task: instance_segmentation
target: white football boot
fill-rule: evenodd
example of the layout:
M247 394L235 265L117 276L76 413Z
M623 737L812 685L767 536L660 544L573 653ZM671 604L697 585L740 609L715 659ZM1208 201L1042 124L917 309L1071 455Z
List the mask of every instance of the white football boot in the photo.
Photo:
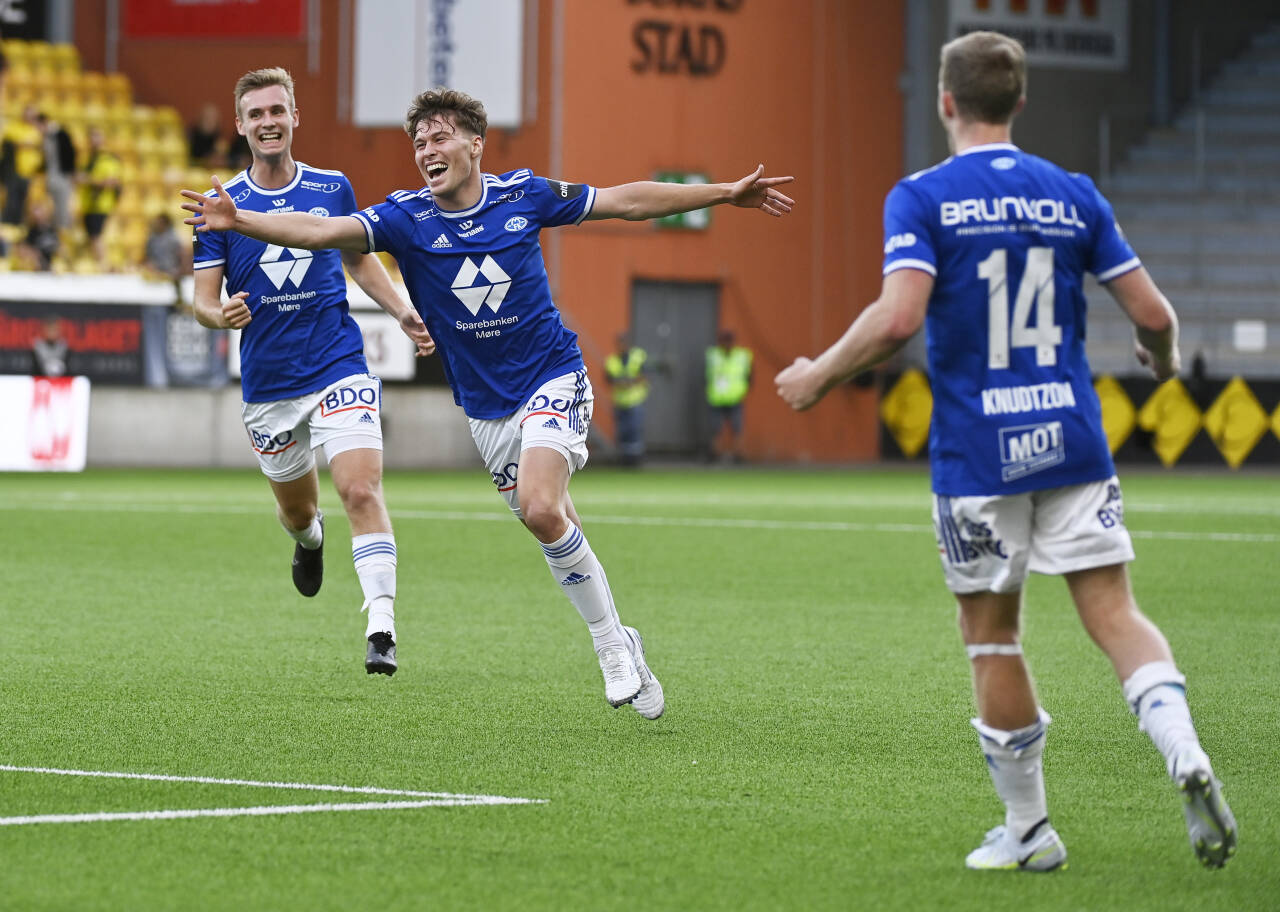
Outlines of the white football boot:
M1184 813L1191 845L1201 863L1207 868L1222 868L1228 859L1236 853L1237 827L1233 814L1221 794L1220 783L1213 774L1207 757L1201 749L1185 751L1174 759L1172 774L1184 802Z
M1027 837L1021 840L1003 824L994 828L987 833L982 845L967 855L966 867L977 870L1017 870L1035 872L1045 872L1067 868L1067 851L1060 837L1046 819L1028 833Z
M645 719L657 719L663 714L665 707L664 694L661 684L648 667L645 657L642 638L635 628L623 626L623 630L627 636L630 647L630 651L641 681L641 689L630 705Z
M641 679L629 649L625 646L605 646L598 651L598 659L605 683L607 701L615 708L631 702L641 691Z

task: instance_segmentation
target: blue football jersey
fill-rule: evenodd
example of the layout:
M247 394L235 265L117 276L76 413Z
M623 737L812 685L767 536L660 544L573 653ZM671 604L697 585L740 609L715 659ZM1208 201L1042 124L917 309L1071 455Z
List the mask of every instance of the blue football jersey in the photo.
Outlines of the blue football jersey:
M455 400L469 417L483 419L501 418L519 409L540 385L557 376L584 368L576 335L565 327L552 300L539 240L541 228L580 223L590 212L597 192L593 187L541 178L524 169L499 175L483 174L481 200L465 211L439 210L428 189L394 192L382 203L355 213L366 229L370 250L388 251L396 258L412 300L436 342Z
M341 253L336 250L311 251L271 245L234 232L196 233L193 264L194 270L223 266L227 295L247 290L252 319L241 333L240 351L243 400L250 402L276 401L317 391L349 375L367 372L362 335L349 310ZM272 213L298 211L325 216L348 215L356 208L353 190L344 174L299 164L293 181L279 189L259 188L244 171L224 184L239 209Z
M1082 283L1087 271L1103 283L1141 265L1118 228L1111 207L1086 176L1070 173L1009 143L978 146L898 182L885 201L885 274L901 268L917 268L936 277L925 323L933 400L930 451L933 491L950 496L1010 494L1109 478L1114 470L1085 353L1085 300Z

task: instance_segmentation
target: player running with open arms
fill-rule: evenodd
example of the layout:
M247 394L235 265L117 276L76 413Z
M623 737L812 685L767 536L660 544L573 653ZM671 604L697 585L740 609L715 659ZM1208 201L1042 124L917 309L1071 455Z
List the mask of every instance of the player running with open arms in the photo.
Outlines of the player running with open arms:
M1160 751L1181 794L1192 847L1205 866L1221 866L1235 850L1236 826L1190 718L1181 675L1162 633L1138 610L1126 571L1134 552L1123 519L1123 505L1084 351L1083 273L1092 272L1136 325L1136 357L1162 380L1179 370L1176 316L1114 223L1111 207L1087 178L1025 153L1011 143L1011 122L1025 102L1025 55L1018 41L990 32L975 32L943 47L938 110L955 155L898 183L886 199L883 291L835 344L813 361L802 357L775 378L780 396L797 410L813 406L832 386L888 358L925 324L934 402L930 442L935 529L946 582L959 603L959 624L971 665L979 718L973 719L996 791L1006 807L1005 819L965 861L973 869L1052 870L1066 864L1066 848L1048 820L1041 762L1049 716L1040 708L1020 645L1019 622L1023 585L1028 571L1064 576L1084 627L1109 658L1131 708Z
M378 258L353 251L319 253L268 244L236 231L209 231L195 234L195 315L205 327L242 330L240 347L244 422L261 467L275 494L280 522L296 543L292 571L294 584L304 596L314 596L322 584L324 527L318 504L318 479L312 447L324 447L334 482L351 523L353 559L367 611L366 671L391 675L397 670L395 642L396 546L382 491L381 385L367 369L360 330L348 312L343 263L359 286L398 322L423 355L435 350L429 333L414 309L398 296ZM235 87L236 128L248 140L253 164L217 190L225 196L229 191L243 209L259 212L307 211L319 219L350 213L356 206L351 185L342 173L312 168L291 158L293 131L300 121L289 73L272 67L244 74ZM222 298L224 279L231 296Z
M386 201L344 218L321 219L300 212L274 216L237 207L231 195L222 190L212 199L184 190L197 231L229 229L283 246L312 249L337 248L351 252L389 250L398 261L413 300L439 347L456 402L464 409L483 460L509 506L539 542L555 580L582 617L591 634L611 706L630 704L646 718L658 718L665 706L662 688L646 663L639 634L621 623L605 573L587 540L568 491L571 475L585 464L593 395L575 334L566 329L553 302L539 243L539 230L596 219L644 220L725 203L782 216L794 203L776 188L791 177L763 177L763 166L734 184L685 185L639 182L604 188L540 178L523 169L496 176L479 170L488 122L481 102L455 90L435 90L414 98L405 123L424 188L392 193Z

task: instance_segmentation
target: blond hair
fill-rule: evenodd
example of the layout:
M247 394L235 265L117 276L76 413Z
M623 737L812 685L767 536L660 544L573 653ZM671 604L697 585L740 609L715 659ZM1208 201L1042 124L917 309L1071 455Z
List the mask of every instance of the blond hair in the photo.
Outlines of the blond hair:
M411 137L416 133L419 124L424 121L441 120L451 116L455 126L484 138L487 128L487 115L482 102L463 92L445 88L438 88L421 93L413 99L407 113L404 125L405 132Z
M991 124L1005 124L1011 121L1021 100L1025 97L1027 80L1025 51L1020 41L993 31L975 31L946 43L941 50L939 83L942 90L951 93L955 101L957 112L963 119Z
M274 85L282 86L286 91L290 113L295 109L294 83L291 75L286 69L279 67L273 67L254 70L243 75L236 83L234 96L236 116L240 118L240 107L243 96L250 91Z

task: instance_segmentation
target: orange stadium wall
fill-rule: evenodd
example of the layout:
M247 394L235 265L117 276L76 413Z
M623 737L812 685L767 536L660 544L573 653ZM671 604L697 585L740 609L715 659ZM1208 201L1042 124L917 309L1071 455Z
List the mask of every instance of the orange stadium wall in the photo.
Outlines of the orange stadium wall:
M544 250L556 300L579 335L598 392L597 426L606 437L614 434L601 365L615 337L630 322L632 283L638 280L715 283L719 288L719 324L756 352L755 382L746 404L746 456L753 461L870 461L880 456L876 391L845 385L807 415L792 414L775 395L771 378L797 354L813 355L835 339L879 291L882 198L902 171L903 12L899 3L853 3L842 0L541 0L526 3L530 29L536 29L536 107L533 119L518 130L490 132L484 168L495 173L522 166L550 176L604 187L669 171L701 173L721 181L734 180L763 162L770 174L792 174L796 211L780 221L753 212L716 210L707 231L667 231L649 223L596 222L543 233ZM192 118L209 99L221 104L230 124L232 84L251 68L279 64L294 73L302 121L294 145L298 159L347 172L361 200L377 200L394 188L421 185L401 130L361 129L339 121L339 56L350 33L350 3L320 2L319 67L309 72L306 41L228 39L204 45L193 41L122 39L117 49L118 68L131 76L138 102L174 105ZM77 43L86 69L103 69L107 15L93 3L77 7Z

